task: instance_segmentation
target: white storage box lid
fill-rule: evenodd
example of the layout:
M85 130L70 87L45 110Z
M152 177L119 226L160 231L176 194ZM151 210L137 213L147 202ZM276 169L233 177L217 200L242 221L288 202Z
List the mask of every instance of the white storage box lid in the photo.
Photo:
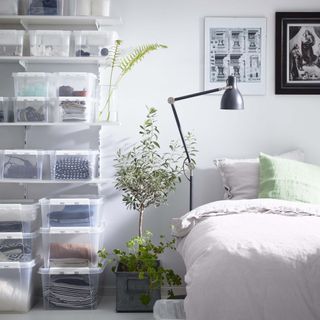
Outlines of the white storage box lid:
M100 234L104 232L105 226L103 225L104 226L96 227L74 227L76 228L68 227L63 227L45 228L40 228L40 233L45 234L93 234Z
M42 97L34 97L29 96L25 97L18 97L14 98L14 101L22 102L25 101L33 101L46 102L51 100L50 98Z
M58 150L56 151L55 152L56 156L67 156L82 155L86 156L91 155L96 155L100 152L96 150L62 150Z
M39 256L38 258L27 262L0 262L0 270L3 269L28 269L32 268L37 265L40 261L40 260Z
M76 274L100 274L104 271L104 267L100 268L96 267L89 268L87 267L75 268L69 267L61 268L55 267L52 267L48 268L41 268L39 269L39 273L43 275L52 275L63 274L67 275Z
M14 154L21 155L32 155L37 156L41 154L43 154L43 152L38 150L32 150L22 149L20 150L4 150L4 155L16 155Z
M44 78L48 77L52 74L41 72L19 72L17 73L13 73L12 76L15 77L22 77L31 78L29 77Z
M6 239L34 239L38 237L40 235L36 232L32 233L12 232L10 233L0 233L0 238L1 240Z
M94 199L86 198L56 198L48 199L44 198L39 200L41 204L54 205L99 205L103 203L103 199L101 198Z
M77 77L75 78L82 77L87 77L95 79L97 79L97 77L96 75L92 73L80 72L60 72L55 74L58 74L56 75L63 78L64 77Z

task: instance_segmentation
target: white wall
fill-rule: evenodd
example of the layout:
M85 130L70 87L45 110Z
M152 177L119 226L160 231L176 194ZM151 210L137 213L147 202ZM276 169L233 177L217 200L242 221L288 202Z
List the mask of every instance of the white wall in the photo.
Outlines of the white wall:
M245 97L245 110L241 112L226 112L219 110L219 97L207 96L181 102L177 106L183 128L192 131L197 137L199 151L195 176L195 206L221 198L222 188L220 179L212 164L213 159L219 157L256 157L260 151L278 153L298 147L305 151L307 161L320 164L320 151L318 147L320 108L318 96L274 96L274 39L275 11L319 11L320 7L318 0L276 0L263 1L245 0L226 0L222 2L215 0L113 0L113 16L122 16L124 23L118 30L125 45L132 46L139 44L156 42L168 45L168 49L159 51L149 56L122 82L119 91L121 127L103 130L104 162L106 168L110 167L110 175L112 175L112 161L116 147L135 140L138 136L138 126L144 119L146 112L145 106L155 106L159 111L159 124L162 145L166 144L173 138L178 138L178 134L170 108L166 101L169 96L177 96L203 90L203 24L205 16L232 16L267 17L267 96L255 96ZM121 201L121 195L108 185L105 190L108 200L105 207L105 213L108 218L106 237L108 249L123 246L124 242L137 232L137 214L127 211ZM187 185L184 181L170 197L168 206L149 210L146 217L145 226L156 234L170 234L170 219L186 213L188 206L188 192ZM0 148L18 147L22 132L6 129L0 129ZM53 137L52 133L48 133L52 143L59 142L60 147L73 145L77 147L89 147L79 135L75 140ZM14 66L0 66L0 94L5 94L10 88L8 77ZM183 263L178 254L174 253L163 257L164 264L184 273ZM15 197L16 189L1 188L0 197ZM48 139L35 131L38 144L46 145ZM112 286L114 282L113 276L108 274L107 285ZM90 135L95 138L97 133L93 130ZM43 194L47 190L36 190Z
M159 110L159 127L164 144L175 136L178 140L178 134L170 107L166 101L169 96L177 96L203 90L203 62L204 16L230 16L267 17L267 92L265 96L245 96L245 111L239 112L219 111L219 98L211 95L177 103L176 106L184 129L193 131L198 140L197 169L195 173L195 206L221 198L222 191L220 179L213 167L212 160L217 157L255 157L261 151L275 154L298 147L305 151L307 161L320 164L320 150L318 146L320 109L319 96L282 96L274 94L275 60L275 11L319 11L320 7L318 0L270 0L266 1L248 0L227 0L223 1L211 0L115 0L113 4L113 14L122 16L124 24L119 30L121 36L127 45L132 46L143 43L156 42L168 45L168 49L156 52L145 59L123 82L120 88L122 133L128 136L136 136L138 125L145 117L145 105L154 106ZM170 195L169 205L150 211L146 219L146 227L157 233L170 234L170 219L186 212L188 207L188 195L187 184L179 186L175 194ZM112 222L118 230L116 239L110 239L112 244L127 238L126 230L129 223L136 227L136 222L131 213L126 212L120 202ZM179 257L172 256L164 262L183 272L183 264ZM130 223L126 217L131 217Z

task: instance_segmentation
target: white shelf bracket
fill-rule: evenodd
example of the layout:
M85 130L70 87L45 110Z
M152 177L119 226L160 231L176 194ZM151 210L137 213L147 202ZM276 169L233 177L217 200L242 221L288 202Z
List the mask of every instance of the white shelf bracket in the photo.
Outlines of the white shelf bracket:
M28 25L23 19L20 19L20 23L23 28L27 31L29 30Z
M19 62L19 64L23 67L26 72L28 68L28 62L24 60L20 59Z

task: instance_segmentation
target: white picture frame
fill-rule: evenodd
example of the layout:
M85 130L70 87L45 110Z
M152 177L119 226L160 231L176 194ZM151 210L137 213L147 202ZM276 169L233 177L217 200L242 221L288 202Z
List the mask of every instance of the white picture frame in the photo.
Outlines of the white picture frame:
M233 75L237 77L239 90L244 95L266 95L266 18L226 17L205 17L204 30L205 37L204 42L204 90L208 90L224 86L226 80L229 75Z

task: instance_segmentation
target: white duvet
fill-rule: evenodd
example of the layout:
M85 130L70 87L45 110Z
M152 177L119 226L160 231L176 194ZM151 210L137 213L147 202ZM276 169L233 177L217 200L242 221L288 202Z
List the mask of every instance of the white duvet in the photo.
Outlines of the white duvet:
M188 320L311 320L320 319L320 206L300 203L269 199L259 199L255 200L230 200L214 202L195 209L179 219L174 219L173 234L179 238L177 248L185 262L187 270L185 278L187 289L187 297L185 301L185 309Z

